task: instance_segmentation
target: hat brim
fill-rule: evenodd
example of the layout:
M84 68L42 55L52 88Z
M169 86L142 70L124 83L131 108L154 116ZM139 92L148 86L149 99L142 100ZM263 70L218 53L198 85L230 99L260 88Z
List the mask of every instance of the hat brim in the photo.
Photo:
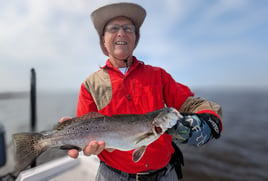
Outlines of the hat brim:
M115 3L117 4L112 4L105 6L95 10L91 15L91 18L95 28L100 36L104 35L103 34L104 26L111 20L116 17L124 16L132 20L137 30L139 30L139 29L143 22L145 18L146 14L146 12L144 8L136 4L132 3Z

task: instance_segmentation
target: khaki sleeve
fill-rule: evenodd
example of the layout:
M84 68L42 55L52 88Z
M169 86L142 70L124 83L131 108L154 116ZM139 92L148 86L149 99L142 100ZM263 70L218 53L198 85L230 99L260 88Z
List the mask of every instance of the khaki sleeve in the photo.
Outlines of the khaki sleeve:
M179 111L182 113L198 113L200 111L205 110L209 110L214 111L222 120L222 110L221 106L213 102L212 102L200 97L194 97L190 96L192 97L188 97L181 107Z

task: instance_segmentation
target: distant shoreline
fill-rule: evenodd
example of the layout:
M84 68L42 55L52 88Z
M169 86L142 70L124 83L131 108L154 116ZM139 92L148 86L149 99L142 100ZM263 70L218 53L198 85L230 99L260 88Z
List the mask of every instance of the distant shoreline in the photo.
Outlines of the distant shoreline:
M29 96L29 94L30 93L26 92L20 91L22 92L0 92L0 99L7 99L20 98L24 98Z

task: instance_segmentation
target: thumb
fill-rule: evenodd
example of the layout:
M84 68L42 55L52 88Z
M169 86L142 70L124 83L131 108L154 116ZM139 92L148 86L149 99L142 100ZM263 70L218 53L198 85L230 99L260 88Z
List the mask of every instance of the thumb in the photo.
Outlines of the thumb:
M111 148L107 148L105 149L109 152L112 152L116 149Z
M72 117L63 117L58 121L61 123L70 119L72 119Z

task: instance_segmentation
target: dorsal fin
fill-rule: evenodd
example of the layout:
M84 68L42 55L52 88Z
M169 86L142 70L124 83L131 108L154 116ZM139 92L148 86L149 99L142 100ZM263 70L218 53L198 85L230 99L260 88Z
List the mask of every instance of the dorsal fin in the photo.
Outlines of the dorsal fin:
M104 117L104 115L97 112L90 112L86 114L78 117L73 118L57 124L54 128L54 130L61 130L67 126L68 126L77 122L89 119L99 118L100 117Z

